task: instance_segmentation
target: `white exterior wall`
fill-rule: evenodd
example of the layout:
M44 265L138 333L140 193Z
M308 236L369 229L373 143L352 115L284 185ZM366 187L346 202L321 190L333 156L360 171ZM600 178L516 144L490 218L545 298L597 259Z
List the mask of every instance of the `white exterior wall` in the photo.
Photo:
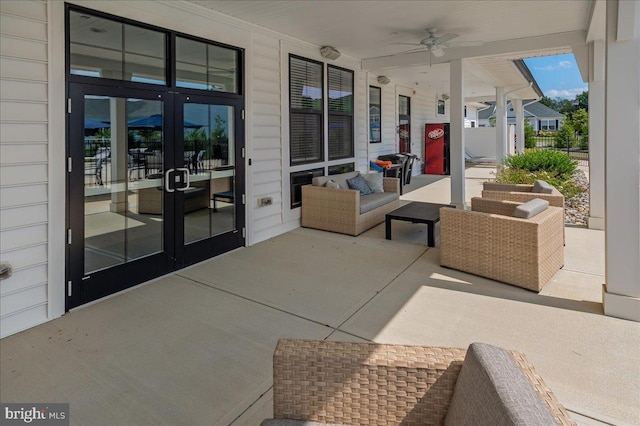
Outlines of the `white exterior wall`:
M48 73L48 47L47 3L42 1L1 1L0 6L0 245L0 261L10 263L13 268L13 276L0 282L0 338L48 320L48 184Z
M470 156L475 157L495 158L495 151L496 129L495 127L485 127L481 128L465 128L465 150Z

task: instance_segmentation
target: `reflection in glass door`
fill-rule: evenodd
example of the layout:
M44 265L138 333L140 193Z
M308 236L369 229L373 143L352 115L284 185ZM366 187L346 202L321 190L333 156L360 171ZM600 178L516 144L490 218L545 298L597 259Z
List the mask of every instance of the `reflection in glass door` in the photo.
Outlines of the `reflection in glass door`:
M234 106L191 103L185 103L183 108L184 150L184 165L189 171L189 189L183 191L184 225L184 243L188 244L236 230L235 167L235 110Z
M85 122L84 129L84 274L88 275L97 271L136 260L163 250L163 133L163 101L88 95L84 95Z

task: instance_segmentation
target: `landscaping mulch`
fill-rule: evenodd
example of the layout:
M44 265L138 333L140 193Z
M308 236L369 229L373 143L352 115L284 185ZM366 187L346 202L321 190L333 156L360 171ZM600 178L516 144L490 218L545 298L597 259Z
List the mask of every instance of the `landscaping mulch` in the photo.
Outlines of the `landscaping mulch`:
M572 198L565 200L565 224L579 226L588 226L589 208L589 182L584 171L579 169L577 169L572 179L581 187L585 189L585 191Z

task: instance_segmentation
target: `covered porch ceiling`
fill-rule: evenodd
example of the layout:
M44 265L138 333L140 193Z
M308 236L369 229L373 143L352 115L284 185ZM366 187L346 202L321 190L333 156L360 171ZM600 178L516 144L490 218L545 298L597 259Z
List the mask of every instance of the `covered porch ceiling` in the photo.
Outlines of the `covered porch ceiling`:
M542 3L535 1L388 1L330 0L316 1L269 0L190 0L193 3L318 46L332 45L343 54L362 61L362 69L376 75L386 75L392 82L419 90L424 87L439 94L449 93L449 62L454 59L468 58L468 72L465 78L465 98L478 101L495 99L495 86L502 86L508 91L524 87L528 82L512 61L528 57L575 52L584 79L588 68L582 57L588 40L602 36L604 16L603 0L577 1L573 0ZM418 43L428 35L425 28L438 28L437 37L449 33L458 34L453 43L482 42L479 46L445 48L443 57L437 57L424 50L404 54L413 46L394 43ZM536 98L535 86L510 93L511 98Z

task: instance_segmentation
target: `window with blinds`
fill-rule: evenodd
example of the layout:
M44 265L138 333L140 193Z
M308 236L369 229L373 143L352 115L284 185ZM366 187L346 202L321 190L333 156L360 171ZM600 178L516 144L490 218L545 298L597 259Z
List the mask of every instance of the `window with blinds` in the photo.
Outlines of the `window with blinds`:
M344 69L329 65L327 69L328 93L328 154L329 160L348 158L354 157L354 126L353 119L354 101L353 97L354 85L354 75L353 71Z
M290 126L290 165L296 165L323 161L323 107L324 103L323 72L323 64L318 62L290 55L289 60Z

